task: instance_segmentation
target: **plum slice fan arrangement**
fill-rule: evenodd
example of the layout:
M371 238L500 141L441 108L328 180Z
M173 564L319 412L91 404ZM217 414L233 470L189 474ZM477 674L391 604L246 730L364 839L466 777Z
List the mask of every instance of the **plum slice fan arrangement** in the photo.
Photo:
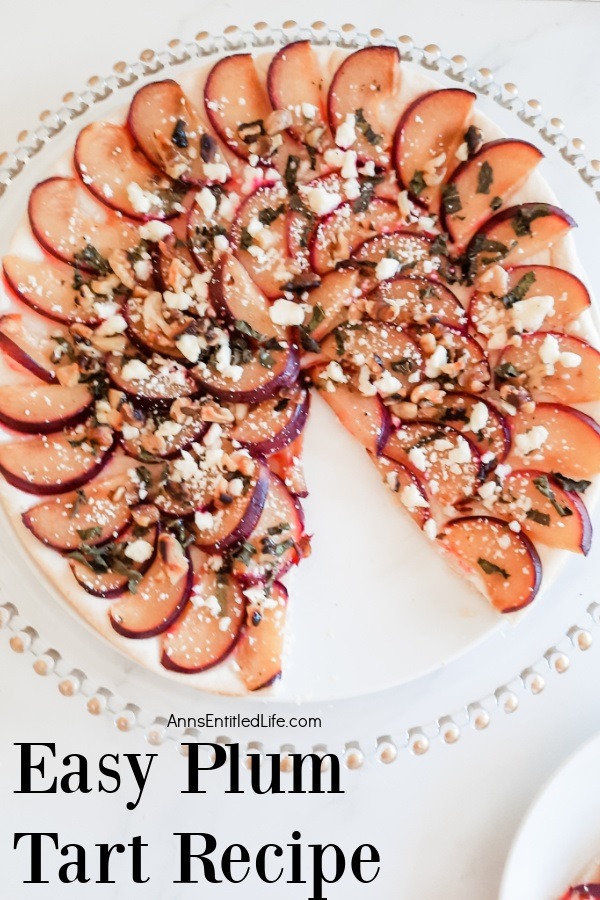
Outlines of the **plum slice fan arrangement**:
M283 584L319 539L319 522L304 520L303 436L313 403L325 403L364 453L422 540L423 559L436 552L501 614L513 613L532 603L542 584L544 552L588 553L593 531L584 496L600 471L600 431L593 404L600 402L600 360L589 292L571 262L572 217L537 189L542 154L532 143L499 135L477 111L475 94L463 89L415 86L395 47L380 45L343 53L297 41L270 55L228 54L183 85L169 77L143 85L124 112L83 127L61 168L32 188L24 226L2 262L10 308L1 319L0 462L5 507L20 512L18 527L33 545L63 561L66 579L93 604L93 618L122 642L148 641L158 669L185 676L227 665L242 693L266 689L280 678L294 590Z

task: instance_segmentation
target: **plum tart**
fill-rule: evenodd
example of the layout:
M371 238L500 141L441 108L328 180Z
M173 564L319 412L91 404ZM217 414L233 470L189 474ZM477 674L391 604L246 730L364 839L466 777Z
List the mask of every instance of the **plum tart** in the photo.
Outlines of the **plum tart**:
M139 88L125 114L88 125L79 133L67 167L33 187L28 206L29 242L13 246L2 262L11 305L0 321L2 358L0 471L15 495L29 497L21 520L34 538L67 560L68 574L123 643L146 639L163 669L189 676L221 664L230 666L244 691L270 686L281 674L288 598L282 579L311 552L301 504L308 491L302 469L303 435L312 399L325 402L368 456L424 539L424 553L438 551L502 613L518 611L533 601L543 576L539 546L587 554L592 530L583 495L600 470L600 429L589 405L600 399L600 357L589 321L590 294L562 251L575 221L536 190L541 153L534 145L490 132L469 90L415 87L395 47L372 46L349 53L322 51L301 40L266 58L239 53L220 59L190 88L168 78Z

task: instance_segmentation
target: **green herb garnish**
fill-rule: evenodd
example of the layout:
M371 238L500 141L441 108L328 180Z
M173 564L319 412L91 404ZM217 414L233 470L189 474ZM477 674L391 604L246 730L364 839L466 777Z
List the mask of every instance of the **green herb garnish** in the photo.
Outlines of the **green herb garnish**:
M504 579L508 579L510 576L508 572L504 569L492 562L484 558L480 557L477 561L478 564L486 574L490 575L493 574L500 574Z

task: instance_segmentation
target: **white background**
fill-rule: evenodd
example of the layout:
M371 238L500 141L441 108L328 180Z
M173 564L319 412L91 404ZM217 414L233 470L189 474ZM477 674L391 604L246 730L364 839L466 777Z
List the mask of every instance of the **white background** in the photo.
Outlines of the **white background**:
M12 741L55 741L59 757L72 752L85 753L92 766L102 753L148 752L142 734L117 734L109 719L91 719L79 699L68 701L58 695L55 682L34 676L28 660L9 654L6 637L0 634L0 866L3 897L142 897L308 898L308 886L267 888L259 885L178 888L170 883L176 874L172 831L209 831L223 845L241 841L251 850L269 842L286 843L294 829L301 830L305 844L334 841L349 853L361 842L375 843L382 856L382 871L372 887L359 887L349 877L326 893L330 898L396 900L442 896L447 900L494 900L505 857L519 820L548 775L575 747L600 728L600 647L578 656L568 674L550 679L545 693L527 702L512 716L496 718L486 734L466 733L456 747L435 746L424 759L404 755L391 767L370 764L361 771L344 775L344 796L226 796L218 776L207 778L207 796L181 796L185 764L172 745L161 748L142 802L134 813L124 809L133 792L130 777L117 795L17 796L17 757ZM379 25L391 35L411 34L417 43L438 43L447 54L463 53L474 66L489 66L499 81L516 81L523 95L539 99L550 114L562 116L570 134L584 138L592 156L600 157L600 118L598 114L600 6L571 0L444 0L347 2L340 20L339 5L327 0L302 0L302 4L257 2L193 2L189 0L105 0L90 7L71 0L12 2L3 9L0 33L0 83L2 87L1 149L11 149L20 130L31 127L42 109L56 107L65 91L78 89L91 74L106 74L117 59L130 60L146 47L159 47L172 37L191 38L200 30L220 31L229 24L247 25L262 19L276 25L291 17L309 23L320 18L333 25L347 20L365 29ZM13 831L57 831L63 842L76 840L92 848L96 841L125 842L138 833L150 844L148 865L151 883L137 890L130 885L125 861L118 864L116 887L18 887L25 875L24 854L11 852ZM48 876L53 880L59 860L48 859ZM90 856L90 877L95 878L94 857Z

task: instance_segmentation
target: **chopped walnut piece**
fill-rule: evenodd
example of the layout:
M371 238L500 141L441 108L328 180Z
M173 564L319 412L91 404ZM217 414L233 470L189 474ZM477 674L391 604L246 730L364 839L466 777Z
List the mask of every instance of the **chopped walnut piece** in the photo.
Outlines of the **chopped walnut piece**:
M113 430L107 425L100 425L92 427L88 430L87 435L88 440L102 449L106 449L112 445L113 441Z
M119 286L120 279L116 274L112 274L104 278L91 281L90 286L95 295L108 296Z
M160 513L157 507L152 504L144 504L134 508L131 513L134 523L143 528L147 528L151 525L158 523L160 517Z
M58 382L65 387L73 387L79 383L80 370L76 362L68 365L57 368L56 375Z
M200 410L200 417L202 421L221 424L228 424L234 422L234 415L229 409L219 406L215 401L210 400L203 404Z
M290 110L286 109L277 109L270 113L265 122L265 129L267 134L271 136L279 133L290 127L292 124L292 115Z
M171 584L176 584L188 572L188 562L181 546L172 534L164 534L159 537L158 551L161 559L164 561L168 578Z
M134 270L125 250L119 249L113 251L107 259L113 271L121 283L127 288L132 289L136 283Z
M144 432L140 438L140 445L145 451L152 455L160 455L166 448L166 440L161 436L151 432Z

